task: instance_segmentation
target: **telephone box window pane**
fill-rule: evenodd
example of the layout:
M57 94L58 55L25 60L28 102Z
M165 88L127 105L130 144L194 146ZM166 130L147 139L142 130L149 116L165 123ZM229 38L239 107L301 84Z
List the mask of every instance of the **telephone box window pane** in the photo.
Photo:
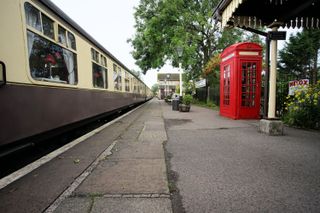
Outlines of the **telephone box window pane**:
M27 25L36 29L39 31L42 31L41 26L40 13L41 12L29 3L25 3L25 7L26 19Z
M224 79L223 83L224 81L223 90L223 104L226 105L230 105L230 65L228 65L224 67Z
M255 105L254 101L256 89L256 63L254 62L243 62L242 65L242 94L241 99L242 97L241 105L245 107L254 107Z
M50 38L54 39L54 30L53 23L54 23L51 19L46 16L47 15L42 14L42 18L43 30L44 35L48 36Z

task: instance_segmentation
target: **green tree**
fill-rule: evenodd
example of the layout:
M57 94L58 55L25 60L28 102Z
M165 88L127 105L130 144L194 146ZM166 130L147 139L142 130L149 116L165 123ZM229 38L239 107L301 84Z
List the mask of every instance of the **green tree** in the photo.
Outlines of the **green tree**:
M151 89L152 92L155 97L158 93L159 89L159 85L158 84L154 84Z
M177 67L180 61L185 71L197 71L199 75L203 66L209 59L216 48L216 38L215 33L218 33L218 24L213 21L212 14L212 10L215 6L218 0L189 1L179 0L141 0L139 5L136 9L135 15L136 25L136 33L131 42L134 48L133 56L137 61L137 65L145 72L152 68L159 68L163 66L166 61L171 61L172 65ZM183 55L181 59L178 57L176 49L179 45L183 48Z
M187 77L186 81L197 78L202 75L203 68L216 51L219 51L218 41L221 34L219 31L219 23L213 21L212 10L217 4L218 0L201 0L196 1L176 0L141 0L139 5L136 9L135 16L136 26L136 34L130 41L134 48L132 55L136 59L136 63L142 70L145 74L150 69L161 68L167 61L171 62L173 66L177 67L180 61ZM180 59L176 50L178 46L183 47L183 54Z
M134 49L132 54L141 70L145 73L150 69L156 69L160 68L168 61L177 68L180 61L186 76L185 81L194 80L201 76L208 79L204 73L204 69L206 65L212 57L214 55L221 52L224 48L236 42L243 40L243 31L238 29L220 31L220 24L213 19L212 10L216 7L219 0L193 0L189 1L185 0L140 0L140 4L135 9L135 23L136 33L132 39L128 40L132 45ZM177 47L183 47L183 54L180 59L177 53ZM207 79L207 86L210 84Z
M296 78L308 78L313 85L317 82L319 69L318 64L318 59L320 47L320 30L304 30L298 33L294 36L290 36L288 44L287 42L285 46L279 53L280 59L280 72L293 75Z

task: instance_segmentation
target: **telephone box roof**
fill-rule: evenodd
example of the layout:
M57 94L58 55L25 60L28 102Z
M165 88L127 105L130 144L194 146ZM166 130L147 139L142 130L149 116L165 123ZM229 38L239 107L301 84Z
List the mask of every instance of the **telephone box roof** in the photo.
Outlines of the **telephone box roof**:
M222 57L229 54L230 53L236 51L242 51L240 50L249 51L261 51L262 49L262 48L259 44L250 42L241 42L239 43L238 43L231 45L224 49L224 50L221 55L221 57Z

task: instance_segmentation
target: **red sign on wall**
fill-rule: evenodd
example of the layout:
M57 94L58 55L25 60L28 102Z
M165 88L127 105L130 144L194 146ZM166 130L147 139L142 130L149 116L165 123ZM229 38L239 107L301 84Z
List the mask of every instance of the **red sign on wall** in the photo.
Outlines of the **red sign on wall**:
M309 79L300 79L302 80L297 80L289 81L289 95L294 95L294 92L297 90L305 89L309 84Z

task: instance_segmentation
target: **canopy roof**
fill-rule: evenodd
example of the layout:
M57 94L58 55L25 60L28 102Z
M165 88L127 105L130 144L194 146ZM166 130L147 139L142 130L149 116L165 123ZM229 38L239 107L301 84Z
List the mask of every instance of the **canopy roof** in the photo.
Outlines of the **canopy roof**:
M214 17L222 22L222 27L234 26L255 28L264 26L271 27L275 24L279 26L290 28L311 28L320 29L320 0L221 0L215 9L214 13Z
M158 81L165 81L163 80L172 81L179 81L179 73L158 73Z

